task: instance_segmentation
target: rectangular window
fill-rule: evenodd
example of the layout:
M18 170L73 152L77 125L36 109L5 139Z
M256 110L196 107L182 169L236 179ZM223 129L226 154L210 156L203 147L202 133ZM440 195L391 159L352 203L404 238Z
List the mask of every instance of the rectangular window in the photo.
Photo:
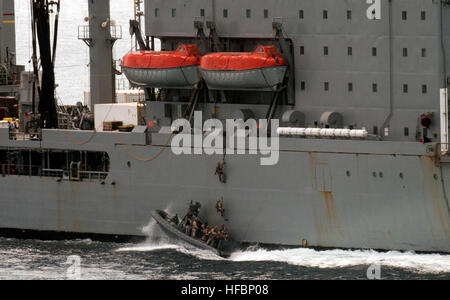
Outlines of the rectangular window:
M325 91L329 91L329 82L324 82L324 89Z
M304 19L304 10L299 10L299 19Z
M403 48L403 57L407 57L408 55L408 49L407 48Z
M324 49L324 54L326 57L329 53L329 50L327 46L325 46Z
M378 126L374 126L373 129L373 133L374 135L378 135Z
M347 51L348 55L348 56L352 56L353 53L352 49L353 51L352 47L348 47Z
M421 52L421 56L424 57L426 57L426 48L422 48Z
M403 91L404 93L408 93L408 88L409 88L407 84L404 84L403 87Z
M427 12L423 11L421 13L421 19L422 21L426 20L426 13Z
M205 10L204 9L200 9L200 16L203 17L205 16Z
M423 94L427 94L427 85L422 85L422 92Z
M377 48L373 47L372 50L372 56L377 56Z
M269 18L269 10L268 9L264 9L264 17L265 19Z
M328 12L329 11L325 10L323 12L323 19L328 19Z
M159 17L159 8L155 8L155 17Z
M409 129L410 128L406 127L404 129L404 135L405 137L409 137Z
M305 81L302 81L301 84L301 90L305 90L306 89L306 85Z
M252 10L248 9L246 11L246 18L251 18L251 11Z
M347 12L347 19L350 20L352 19L352 12L353 11L349 10Z
M305 51L304 50L304 46L300 46L300 54L303 55L304 55Z
M348 90L349 92L353 92L353 83L348 83Z
M223 16L224 18L228 18L228 11L229 10L225 9L223 11Z
M375 82L372 86L372 91L375 93L377 93L378 89L378 87L376 83Z
M172 17L176 17L176 8L173 8L172 11Z
M402 11L402 20L407 20L407 11Z

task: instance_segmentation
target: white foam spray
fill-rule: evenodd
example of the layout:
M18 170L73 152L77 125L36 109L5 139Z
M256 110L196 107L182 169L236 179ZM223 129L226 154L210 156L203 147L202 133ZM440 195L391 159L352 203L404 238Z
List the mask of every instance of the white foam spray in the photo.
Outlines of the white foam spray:
M371 250L334 250L320 251L305 248L281 250L269 250L258 247L250 247L246 250L233 253L227 261L238 262L279 262L297 266L326 269L329 268L341 268L359 266L363 265L368 266L376 264L387 267L399 268L418 273L429 273L433 274L450 273L450 255L438 254L417 254L413 252L400 252L396 251L384 252L379 252ZM141 230L147 237L146 241L138 245L119 249L120 252L148 252L164 250L174 250L186 255L190 255L202 260L211 260L216 261L224 259L207 250L201 250L186 244L171 241L160 229L156 222L153 219ZM170 212L170 207L165 210Z
M133 246L129 247L121 248L116 251L120 252L149 252L154 251L167 250L172 249L177 250L181 247L173 243L170 240L161 230L152 217L148 224L141 229L141 232L146 236L146 240L140 244ZM171 205L164 210L170 213L171 209Z
M306 267L323 268L338 268L378 264L382 266L400 268L419 273L431 273L435 274L446 273L450 273L450 255L432 254L418 254L411 252L400 252L396 251L384 252L380 252L369 250L337 250L319 251L301 248L302 249L276 250L270 250L260 249L233 253L229 260L236 262L270 261L287 263L293 265Z

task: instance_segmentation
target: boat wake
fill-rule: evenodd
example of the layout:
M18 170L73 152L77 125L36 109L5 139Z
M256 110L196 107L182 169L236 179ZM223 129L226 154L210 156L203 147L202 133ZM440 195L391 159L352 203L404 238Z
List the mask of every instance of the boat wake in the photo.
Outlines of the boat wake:
M255 246L250 247L244 251L239 251L235 252L227 259L220 257L209 251L197 249L187 244L171 241L159 228L156 222L152 220L149 224L141 230L147 235L147 240L141 244L119 249L118 252L148 252L166 250L173 250L185 255L189 255L201 260L237 262L235 263L248 262L274 262L285 263L301 267L328 269L362 266L380 265L382 267L398 268L421 274L437 274L450 273L450 255L438 254L419 254L412 252L402 252L396 251L384 252L380 252L372 250L332 250L320 251L306 248L275 250L270 250Z
M432 254L418 254L411 252L380 252L369 250L337 250L319 251L305 248L282 250L270 250L264 249L240 251L234 253L227 259L220 257L209 251L193 248L188 245L170 243L170 241L161 241L157 242L149 240L142 244L131 247L119 249L118 252L148 252L166 250L173 250L186 255L192 256L200 260L221 261L229 261L238 263L247 262L275 262L284 263L301 267L327 269L377 265L382 267L398 268L421 274L441 274L450 273L450 255Z
M148 252L166 250L177 250L181 247L173 243L161 233L160 229L155 221L151 220L148 225L142 228L142 232L147 236L146 240L142 243L134 246L126 247L118 249L117 252Z
M399 252L395 251L387 252L379 252L371 250L337 250L319 251L311 249L299 248L301 249L277 250L273 250L259 249L233 253L229 260L236 262L257 262L268 261L286 263L297 266L326 269L327 268L340 268L360 266L370 266L375 264L386 267L399 268L418 273L428 273L435 274L450 273L450 255L432 254L418 254L411 252Z
M174 250L180 253L187 255L193 256L201 260L224 260L223 258L209 251L196 248L188 244L179 241L175 242L167 237L161 230L156 222L152 219L149 224L142 228L142 232L147 236L146 240L142 243L137 245L121 248L115 251L120 252L149 252L167 250ZM166 211L170 212L170 208L165 210Z

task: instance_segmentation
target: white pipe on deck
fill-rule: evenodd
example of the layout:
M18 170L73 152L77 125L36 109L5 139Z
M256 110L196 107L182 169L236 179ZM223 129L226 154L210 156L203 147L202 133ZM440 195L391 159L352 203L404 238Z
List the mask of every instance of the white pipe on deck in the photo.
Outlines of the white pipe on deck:
M353 130L347 129L337 129L305 128L298 128L284 127L280 127L277 131L279 136L288 136L311 137L318 137L341 138L360 138L364 139L368 137L368 132L364 129Z

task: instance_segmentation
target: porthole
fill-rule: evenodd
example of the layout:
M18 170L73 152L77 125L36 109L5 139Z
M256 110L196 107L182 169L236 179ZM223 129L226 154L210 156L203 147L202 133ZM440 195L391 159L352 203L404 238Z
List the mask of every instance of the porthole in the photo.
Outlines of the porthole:
M423 11L421 13L421 19L422 21L426 20L426 13L427 12Z
M423 94L427 94L427 89L428 91L427 85L422 85L422 92Z
M403 57L407 57L408 55L408 49L407 48L403 48Z
M377 93L378 89L378 85L375 83L373 84L372 85L372 91L373 93Z
M421 55L422 57L426 57L426 48L422 48L421 53L422 51Z
M407 20L407 11L402 11L402 20Z

